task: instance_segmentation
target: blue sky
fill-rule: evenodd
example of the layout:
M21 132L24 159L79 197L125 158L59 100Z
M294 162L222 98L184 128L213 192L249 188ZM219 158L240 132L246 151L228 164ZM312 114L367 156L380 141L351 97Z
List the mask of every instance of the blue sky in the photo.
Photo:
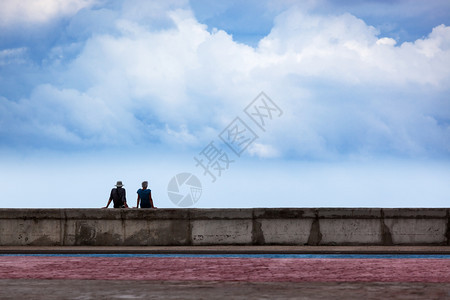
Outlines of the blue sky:
M174 175L183 172L194 173L202 181L203 193L195 207L329 206L412 207L448 206L450 171L450 3L446 1L189 1L5 0L0 3L0 176L4 196L0 201L1 207L99 207L105 204L111 187L116 180L124 180L132 206L141 180L149 181L159 207L175 207L168 197L167 184ZM237 157L219 136L236 117L242 118L258 137ZM194 161L212 140L233 161L213 182ZM283 111L260 130L243 111L262 91Z

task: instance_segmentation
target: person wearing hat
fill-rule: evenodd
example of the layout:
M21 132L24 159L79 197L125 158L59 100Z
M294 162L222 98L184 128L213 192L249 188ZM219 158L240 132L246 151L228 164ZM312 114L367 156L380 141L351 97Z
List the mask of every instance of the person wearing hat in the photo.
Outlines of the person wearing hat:
M103 208L107 208L110 204L112 200L114 204L114 208L128 208L128 206L126 200L126 192L124 188L123 187L122 181L117 181L116 186L115 184L116 187L111 190L110 196L107 205Z

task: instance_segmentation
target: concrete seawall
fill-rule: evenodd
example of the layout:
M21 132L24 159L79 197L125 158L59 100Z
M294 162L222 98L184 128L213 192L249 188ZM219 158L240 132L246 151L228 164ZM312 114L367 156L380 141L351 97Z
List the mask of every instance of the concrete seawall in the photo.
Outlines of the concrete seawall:
M355 245L450 245L450 208L404 208L400 209L366 208L256 208L252 209L159 209L155 210L131 209L0 209L0 246L142 246L235 245L334 245L338 246Z

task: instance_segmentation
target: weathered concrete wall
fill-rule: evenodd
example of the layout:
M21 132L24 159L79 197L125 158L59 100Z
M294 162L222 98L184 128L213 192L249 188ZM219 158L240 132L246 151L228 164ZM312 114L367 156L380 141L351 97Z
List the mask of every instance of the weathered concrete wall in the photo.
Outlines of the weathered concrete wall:
M343 208L256 208L252 209L159 209L155 210L131 209L0 209L0 245L39 245L43 246L60 245L93 245L97 246L118 245L142 246L147 245L336 245L450 245L450 209L442 208L419 209Z

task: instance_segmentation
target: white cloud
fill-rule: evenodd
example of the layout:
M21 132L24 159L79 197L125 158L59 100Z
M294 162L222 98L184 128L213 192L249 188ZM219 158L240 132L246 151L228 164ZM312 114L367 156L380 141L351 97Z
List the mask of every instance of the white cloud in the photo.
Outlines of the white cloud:
M14 102L0 99L0 119L8 124L0 129L1 135L8 135L13 130L13 135L19 137L24 144L36 144L42 139L52 144L56 142L66 146L71 144L75 146L115 145L126 144L137 137L140 133L137 129L137 124L132 115L128 112L111 107L100 98L96 98L72 89L58 89L50 85L41 85L36 88L30 98Z
M378 39L376 43L378 45L384 45L391 46L395 46L396 42L394 39L390 38L383 37L383 38Z
M166 132L165 139L166 141L179 147L180 146L186 146L196 145L197 143L197 139L194 135L190 133L186 125L181 125L178 130L171 129L166 123Z
M279 156L279 152L276 150L274 146L268 144L264 144L255 142L256 143L251 144L248 150L249 151L250 155L254 155L263 158L274 158Z
M411 43L405 43L395 48L395 40L388 38L377 38L378 32L372 27L367 25L361 20L349 14L331 17L327 16L307 15L297 10L289 10L278 17L271 33L260 42L259 51L266 55L278 55L277 66L280 60L285 60L285 71L304 76L313 76L340 81L346 83L393 83L402 84L406 83L429 84L440 86L447 86L449 82L450 69L447 64L442 66L443 61L449 58L448 44L450 28L443 25L434 28L428 38Z
M26 60L27 48L23 47L18 48L6 49L0 50L0 66L3 66L9 64L21 64L26 62Z
M262 89L288 113L274 126L273 137L267 132L267 139L251 148L252 154L264 157L272 157L289 153L302 156L329 157L335 154L385 152L422 154L431 146L448 155L449 125L450 114L443 112L450 105L441 97L450 84L450 28L443 25L436 27L429 36L416 42L397 45L393 39L379 36L377 30L350 14L331 16L310 15L296 9L287 10L278 17L270 34L261 40L257 48L235 42L230 34L221 30L208 31L207 27L197 21L189 9L168 10L165 15L175 25L156 30L125 16L115 22L117 32L109 34L94 34L86 42L78 57L67 65L49 70L55 73L52 83L36 87L31 96L14 105L2 101L1 105L18 118L22 118L45 135L75 143L108 143L119 139L138 144L146 134L159 136L159 140L171 144L174 139L196 146L216 136ZM421 99L425 95L433 99Z
M18 0L2 0L0 3L0 27L9 26L15 24L26 23L24 24L45 23L55 18L73 15L81 9L88 7L94 4L98 0Z

